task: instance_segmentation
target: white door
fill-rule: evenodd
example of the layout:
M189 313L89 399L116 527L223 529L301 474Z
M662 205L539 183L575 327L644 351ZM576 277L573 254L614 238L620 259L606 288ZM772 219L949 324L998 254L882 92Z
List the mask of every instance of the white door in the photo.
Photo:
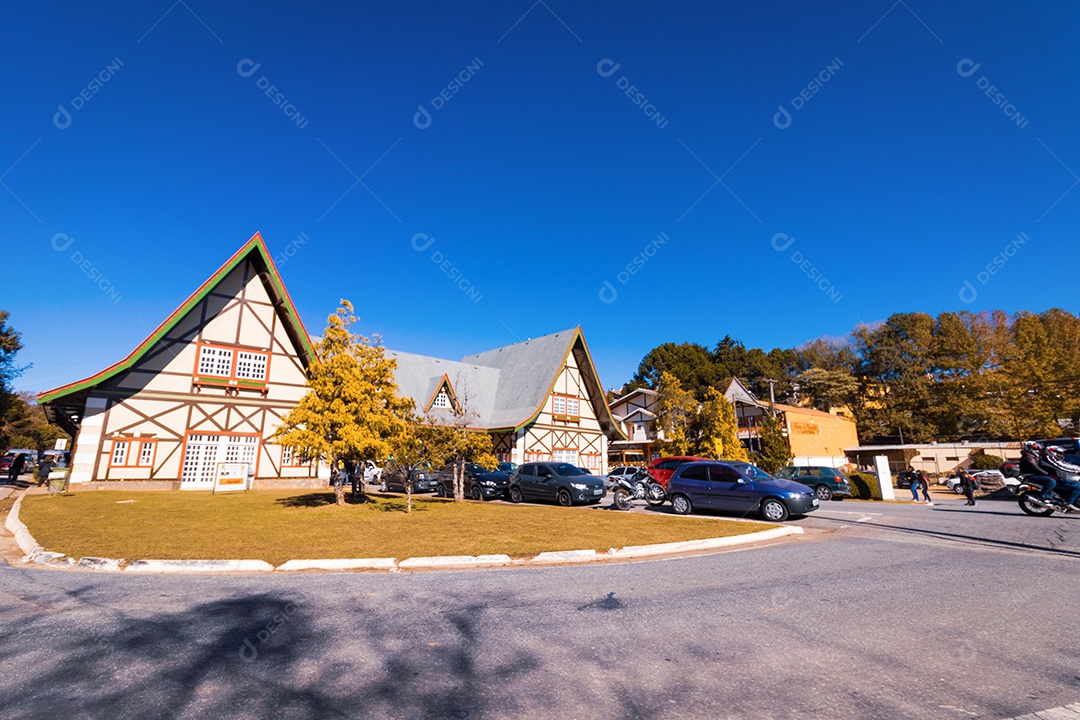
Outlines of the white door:
M260 438L254 435L231 435L193 434L188 436L181 476L181 490L213 489L219 463L245 463L253 471Z

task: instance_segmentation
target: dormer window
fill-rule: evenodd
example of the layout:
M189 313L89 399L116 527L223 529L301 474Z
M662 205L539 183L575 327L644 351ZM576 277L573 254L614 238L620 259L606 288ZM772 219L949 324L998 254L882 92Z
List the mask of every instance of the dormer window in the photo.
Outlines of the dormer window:
M449 409L451 406L449 396L445 390L441 390L434 399L432 403L432 408Z

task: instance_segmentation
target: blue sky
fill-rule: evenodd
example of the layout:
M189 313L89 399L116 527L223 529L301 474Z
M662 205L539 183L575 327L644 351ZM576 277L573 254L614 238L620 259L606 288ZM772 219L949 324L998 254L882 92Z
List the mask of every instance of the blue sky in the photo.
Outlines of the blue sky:
M0 301L26 345L18 361L33 364L16 387L37 392L80 379L122 358L256 231L262 233L309 331L318 334L341 297L354 301L364 334L379 333L390 348L453 358L582 324L605 386L625 383L646 351L665 341L713 344L729 333L751 347L789 347L903 311L1077 309L1072 261L1080 216L1078 106L1080 4L1068 2L944 2L714 3L516 2L457 4L407 2L271 4L163 0L128 4L3 3L4 112L0 113L0 235L6 271Z

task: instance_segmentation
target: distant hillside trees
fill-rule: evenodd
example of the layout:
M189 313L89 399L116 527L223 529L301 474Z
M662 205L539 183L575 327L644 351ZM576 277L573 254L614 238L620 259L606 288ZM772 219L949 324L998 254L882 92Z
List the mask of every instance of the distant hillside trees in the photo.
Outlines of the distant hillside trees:
M845 406L855 415L862 441L884 440L913 442L984 438L1024 438L1080 432L1080 319L1065 310L1053 309L1037 314L1029 312L944 312L935 317L922 313L897 313L882 322L857 326L845 338L821 338L792 349L746 349L741 342L726 335L712 350L694 343L666 343L646 353L626 390L636 387L658 388L665 372L702 403L711 387L723 391L731 377L740 377L759 398L768 399L771 380L778 400L825 410Z

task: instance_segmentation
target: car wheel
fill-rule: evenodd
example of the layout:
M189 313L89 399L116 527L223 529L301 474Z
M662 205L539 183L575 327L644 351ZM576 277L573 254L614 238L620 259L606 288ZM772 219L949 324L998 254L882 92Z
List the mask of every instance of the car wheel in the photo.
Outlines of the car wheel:
M521 503L523 500L523 496L519 487L515 486L512 486L509 491L509 495L511 502L516 503Z
M830 488L824 485L818 485L815 491L816 495L820 501L824 502L829 501L833 498L833 494Z
M683 515L689 515L692 511L692 504L688 497L681 495L677 495L671 498L672 509L676 514Z
M443 498L447 497L446 491L444 486L440 483L437 487L436 492L437 497Z
M387 482L383 481L380 484L379 488L381 492L388 492L389 488Z
M564 489L560 489L557 494L556 498L559 505L561 506L568 507L572 505L572 499L571 495L568 491Z
M762 503L761 512L765 519L774 522L781 522L787 520L789 516L789 512L786 505L781 501L775 498L768 498Z
M470 498L475 501L482 501L483 499L482 492L478 486L474 485L471 490L470 494Z
M959 495L963 495L964 493L963 489L960 483L957 483L953 488L954 492Z

